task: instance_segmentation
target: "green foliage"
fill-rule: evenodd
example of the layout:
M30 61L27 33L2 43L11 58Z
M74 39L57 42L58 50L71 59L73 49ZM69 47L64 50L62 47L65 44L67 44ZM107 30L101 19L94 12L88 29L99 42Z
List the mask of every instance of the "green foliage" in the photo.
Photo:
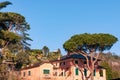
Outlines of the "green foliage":
M90 74L93 74L94 70L93 68L94 68L95 63L97 60L99 56L99 55L102 51L109 50L118 39L114 36L110 34L106 34L102 33L96 34L97 33L93 34L83 33L85 34L80 34L72 36L72 37L63 44L63 48L68 52L69 55L72 51L73 52L81 53L85 58L86 56L87 63L87 67L90 67L90 69L88 68L90 70ZM94 79L93 75L90 75L91 80L95 80ZM91 59L94 57L97 59L95 60ZM90 57L90 61L87 60L89 60ZM105 64L104 64L105 66L107 65ZM107 74L110 75L110 73ZM108 68L110 71L109 67ZM110 77L109 75L108 78ZM89 58L88 57L89 55ZM93 65L90 65L91 64Z
M112 70L112 79L120 78L119 72L117 71Z
M42 54L42 50L38 49L34 49L30 50L31 54L35 55L38 54Z
M20 69L21 68L23 64L30 64L30 60L29 57L30 53L28 51L26 52L20 52L16 55L15 60L15 62L17 62L15 67L18 69Z
M25 20L24 16L21 15L17 13L9 12L0 12L0 22L10 21L13 22L17 24L22 24L26 21Z
M30 44L27 42L28 40L32 41L32 39L28 37L30 35L25 32L28 31L30 28L29 24L26 22L25 17L17 13L9 12L0 12L0 33L2 33L0 36L0 40L1 38L0 42L3 43L3 39L5 43L6 42L10 41L16 43L20 42L19 43L19 46L21 42L21 46L22 44L24 49L29 49ZM14 41L11 41L12 40Z
M47 56L47 59L51 61L54 60L56 60L62 56L61 51L58 47L58 50L51 52L49 52L49 56Z
M102 53L100 56L100 57L103 61L101 63L102 66L105 67L107 75L107 80L116 79L116 78L120 78L120 72L119 74L120 70L120 61L119 63L120 57L114 53L109 53L111 52L107 53Z
M36 49L32 49L31 51L30 49L30 53L29 57L30 61L32 64L45 61L57 60L59 56L60 58L62 55L60 49L59 49L56 51L47 53L50 54L46 56L43 52L42 50Z
M42 50L38 49L32 49L31 51L30 49L30 54L29 59L30 57L30 61L32 64L36 63L41 62L41 59L43 56Z
M52 61L50 60L57 60L59 56L60 57L63 55L61 53L55 52L50 52L48 58L47 56L48 60Z
M10 12L0 12L0 50L1 48L0 53L0 72L1 70L5 72L7 71L6 69L10 68L9 64L8 63L4 64L2 63L8 61L9 61L9 60L13 62L14 63L16 63L15 67L16 69L20 69L22 66L22 65L26 64L30 64L29 53L28 51L27 53L27 48L28 50L30 45L27 41L29 40L32 41L31 37L30 39L28 32L27 34L26 32L31 29L30 28L29 24L26 22L25 17L18 13ZM10 4L11 4L10 2L6 1L5 2L1 2L0 5L0 9L1 9L5 7ZM5 80L7 80L6 78Z
M102 62L101 64L106 70L106 76L107 80L113 79L112 78L112 69L109 65L108 62L104 62L106 61Z
M114 36L109 34L102 34L104 33L95 34L97 33L93 34L83 33L85 34L75 35L73 36L63 44L64 49L69 52L73 52L79 50L90 51L94 49L95 51L99 51L100 49L100 51L109 50L112 46L118 39Z
M12 32L2 30L0 33L3 35L1 36L3 40L7 41L16 42L20 41L21 39L22 38L18 35Z
M46 46L45 45L42 49L42 51L45 56L49 56L49 48Z
M7 6L8 5L12 4L12 3L8 1L3 1L5 2L0 2L0 9L1 9Z

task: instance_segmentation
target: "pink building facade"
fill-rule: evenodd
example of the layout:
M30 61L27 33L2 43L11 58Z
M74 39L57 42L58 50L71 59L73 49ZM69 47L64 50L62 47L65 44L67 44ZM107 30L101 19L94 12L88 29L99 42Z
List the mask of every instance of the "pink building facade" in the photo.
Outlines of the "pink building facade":
M87 77L89 73L90 72L86 70L85 64L86 64L83 56L76 54L72 54L74 55L66 56L65 56L60 59L54 61L46 62L40 64L30 65L25 68L21 69L21 80L82 80L83 77L84 79L86 75ZM97 65L99 64L97 62L96 65L94 72L94 80L106 80L106 70L103 68Z

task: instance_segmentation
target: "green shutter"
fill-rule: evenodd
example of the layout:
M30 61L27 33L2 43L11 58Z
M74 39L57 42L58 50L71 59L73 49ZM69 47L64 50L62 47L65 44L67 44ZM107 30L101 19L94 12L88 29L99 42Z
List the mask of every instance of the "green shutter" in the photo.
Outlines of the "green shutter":
M79 71L77 67L75 70L75 74L78 75L79 75Z
M46 69L44 69L43 72L43 74L49 74L50 72L50 70Z
M96 76L96 70L94 68L94 76Z
M84 76L87 76L87 69L84 69Z

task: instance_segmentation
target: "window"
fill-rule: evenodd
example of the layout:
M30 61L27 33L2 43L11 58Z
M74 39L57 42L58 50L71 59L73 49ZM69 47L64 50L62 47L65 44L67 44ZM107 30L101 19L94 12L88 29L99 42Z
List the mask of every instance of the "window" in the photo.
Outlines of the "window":
M60 62L60 67L62 64L62 62Z
M28 76L32 75L31 74L31 71L28 71Z
M103 77L103 70L101 70L99 71L100 77Z
M96 70L94 68L94 76L96 76Z
M75 75L79 75L79 71L78 68L75 68Z
M78 60L75 60L75 64L78 64Z
M23 72L23 77L25 77L25 72Z
M61 72L61 76L63 76L63 72Z
M60 62L60 66L65 65L67 63L63 62Z
M85 62L84 60L84 64L87 64L86 60Z
M65 65L65 62L63 62L63 65Z
M84 69L84 76L87 76L87 69Z
M57 72L56 71L53 75L53 76L57 76Z
M46 69L44 69L43 72L43 74L50 74L50 70Z
M59 75L60 76L66 76L66 74L63 70Z

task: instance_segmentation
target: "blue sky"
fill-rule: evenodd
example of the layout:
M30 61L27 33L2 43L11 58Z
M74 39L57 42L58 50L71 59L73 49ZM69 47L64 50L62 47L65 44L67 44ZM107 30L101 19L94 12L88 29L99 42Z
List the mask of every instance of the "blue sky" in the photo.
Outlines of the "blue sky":
M9 7L3 9L2 11L12 12L16 12L22 14L24 17L25 15L26 20L30 25L31 26L31 30L28 32L33 40L31 43L31 48L38 49L42 49L43 46L48 46L50 50L50 51L57 50L59 47L64 55L66 53L63 48L62 44L72 36L72 35L86 33L108 33L113 35L120 39L120 29L119 31L120 23L120 0L33 0L35 1L31 0L8 0L14 4L12 5L7 6ZM118 41L112 48L110 51L120 55L120 41ZM6 1L4 0L0 0L0 2L2 1Z

